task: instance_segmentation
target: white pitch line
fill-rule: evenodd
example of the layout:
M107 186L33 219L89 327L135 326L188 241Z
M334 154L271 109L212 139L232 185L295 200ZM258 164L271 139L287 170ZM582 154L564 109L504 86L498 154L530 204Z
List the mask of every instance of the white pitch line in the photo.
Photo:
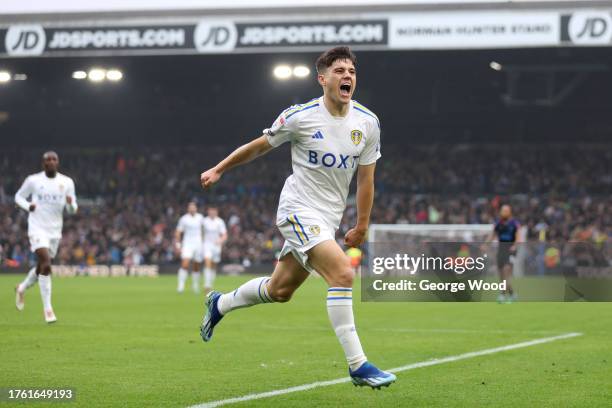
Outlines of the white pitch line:
M558 334L558 331L544 330L497 330L475 329L447 328L443 329L439 328L383 328L370 327L366 328L359 328L360 332L375 331L379 331L397 333L446 333L469 334L522 334L527 335L531 334L536 335L551 335ZM300 326L299 330L312 332L313 331L322 331L329 332L330 328L327 326L314 326L310 327L306 326ZM289 328L286 326L264 325L258 327L277 331L284 330L297 330L294 328Z
M442 358L423 361L386 370L394 373L447 363L511 350L523 348L555 341L565 339L581 336L582 333L573 332L556 336L541 338L513 344L456 355ZM350 377L345 377L332 380L311 383L283 389L248 395L221 400L208 402L191 406L190 408L212 408L225 405L266 398L323 387L349 382Z

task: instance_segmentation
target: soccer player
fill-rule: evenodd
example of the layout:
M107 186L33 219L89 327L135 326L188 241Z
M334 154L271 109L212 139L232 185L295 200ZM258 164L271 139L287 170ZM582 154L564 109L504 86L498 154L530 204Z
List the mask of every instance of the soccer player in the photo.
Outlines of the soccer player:
M506 204L500 208L499 219L495 224L494 229L487 241L492 241L497 237L499 243L497 254L497 264L500 277L500 282L506 282L506 290L501 292L498 297L498 303L506 302L510 303L517 299L511 284L512 270L516 255L518 243L522 242L522 238L519 232L521 227L519 222L512 217L512 211L511 206Z
M208 208L207 215L204 219L204 285L205 293L208 293L212 290L216 273L216 268L221 259L222 245L227 239L227 231L225 223L218 215L218 209L214 206Z
M200 271L203 257L202 248L203 242L204 220L203 215L197 212L197 204L193 201L188 203L187 212L179 220L175 233L175 249L180 252L181 260L181 265L178 271L178 286L177 291L183 294L189 271L191 263L192 283L192 288L195 293L199 293Z
M343 238L348 247L361 245L365 240L373 201L375 164L380 156L380 125L375 114L351 98L356 88L356 58L348 47L336 47L325 52L316 60L317 78L323 90L323 96L300 105L294 105L283 111L270 128L264 130L262 136L237 149L214 167L201 174L201 183L205 189L218 182L224 173L232 168L246 163L286 142L290 142L293 174L288 177L281 192L276 223L286 241L271 277L254 278L230 293L209 292L206 302L207 310L201 326L201 335L204 341L210 341L215 327L223 317L237 309L264 303L286 302L314 270L324 278L329 287L327 294L327 310L331 324L342 347L349 366L349 373L355 385L377 388L389 385L397 379L395 375L382 371L366 360L355 326L352 305L352 289L354 273L347 257L334 238L344 210L352 176L357 170L357 223Z
M52 307L51 298L52 287L51 282L51 263L57 252L62 235L63 215L64 208L69 214L74 214L78 209L73 179L58 172L59 160L57 153L49 151L43 154L42 163L44 171L28 176L15 195L15 203L24 210L29 212L28 221L28 234L32 252L36 253L37 265L30 270L24 280L16 288L16 307L20 311L24 309L24 297L26 289L32 286L38 281L43 305L45 321L53 324L57 319Z

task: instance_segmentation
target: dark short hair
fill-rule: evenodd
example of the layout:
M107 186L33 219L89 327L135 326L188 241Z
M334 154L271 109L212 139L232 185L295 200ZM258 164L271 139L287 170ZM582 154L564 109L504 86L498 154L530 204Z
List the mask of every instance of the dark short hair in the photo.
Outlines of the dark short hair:
M356 67L356 62L357 60L355 54L351 51L349 47L345 46L339 46L330 49L326 51L318 57L315 64L317 72L320 73L331 66L336 60L350 60Z

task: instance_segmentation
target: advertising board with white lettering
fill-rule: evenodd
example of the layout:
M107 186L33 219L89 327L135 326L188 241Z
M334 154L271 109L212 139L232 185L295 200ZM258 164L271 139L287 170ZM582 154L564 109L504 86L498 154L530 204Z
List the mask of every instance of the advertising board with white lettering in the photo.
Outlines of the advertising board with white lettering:
M117 51L176 50L193 48L193 36L194 26L189 25L163 26L114 26L94 27L46 28L41 25L13 25L8 28L4 40L5 52L11 56L37 56L45 54L78 54L89 51L111 54Z
M305 21L284 23L272 22L260 23L238 22L227 19L205 19L192 25L136 26L121 26L45 27L40 24L25 24L13 25L1 31L3 47L0 52L13 57L72 55L152 54L183 53L224 53L261 50L292 51L299 48L306 49L337 44L383 46L388 44L387 20Z
M202 54L314 51L337 45L349 45L359 50L467 49L522 48L527 47L612 46L612 10L579 9L575 11L538 10L492 11L460 11L397 13L351 16L342 19L326 20L309 19L274 21L260 20L242 16L205 18L188 23L172 24L152 21L147 25L122 25L115 22L96 22L74 26L35 24L18 24L0 27L0 57L73 56L103 55Z

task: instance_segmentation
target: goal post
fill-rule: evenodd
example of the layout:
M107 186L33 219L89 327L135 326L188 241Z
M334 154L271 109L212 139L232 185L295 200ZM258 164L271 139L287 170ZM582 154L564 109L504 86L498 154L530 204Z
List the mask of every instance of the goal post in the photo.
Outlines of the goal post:
M484 242L491 232L493 228L491 224L372 224L369 228L369 238L371 242L391 239L403 236L409 239L415 238L436 239L436 240L443 239L449 241L463 240L469 242Z
M493 224L371 224L369 231L369 239L368 254L375 253L377 248L381 248L381 242L400 249L402 244L405 246L404 250L414 250L426 243L436 242L441 243L462 243L474 247L483 245L493 230ZM519 246L513 269L513 276L524 276L524 264L526 248ZM488 255L491 260L495 259L498 243L494 241L488 245ZM496 263L492 262L488 270L490 274L497 273Z

